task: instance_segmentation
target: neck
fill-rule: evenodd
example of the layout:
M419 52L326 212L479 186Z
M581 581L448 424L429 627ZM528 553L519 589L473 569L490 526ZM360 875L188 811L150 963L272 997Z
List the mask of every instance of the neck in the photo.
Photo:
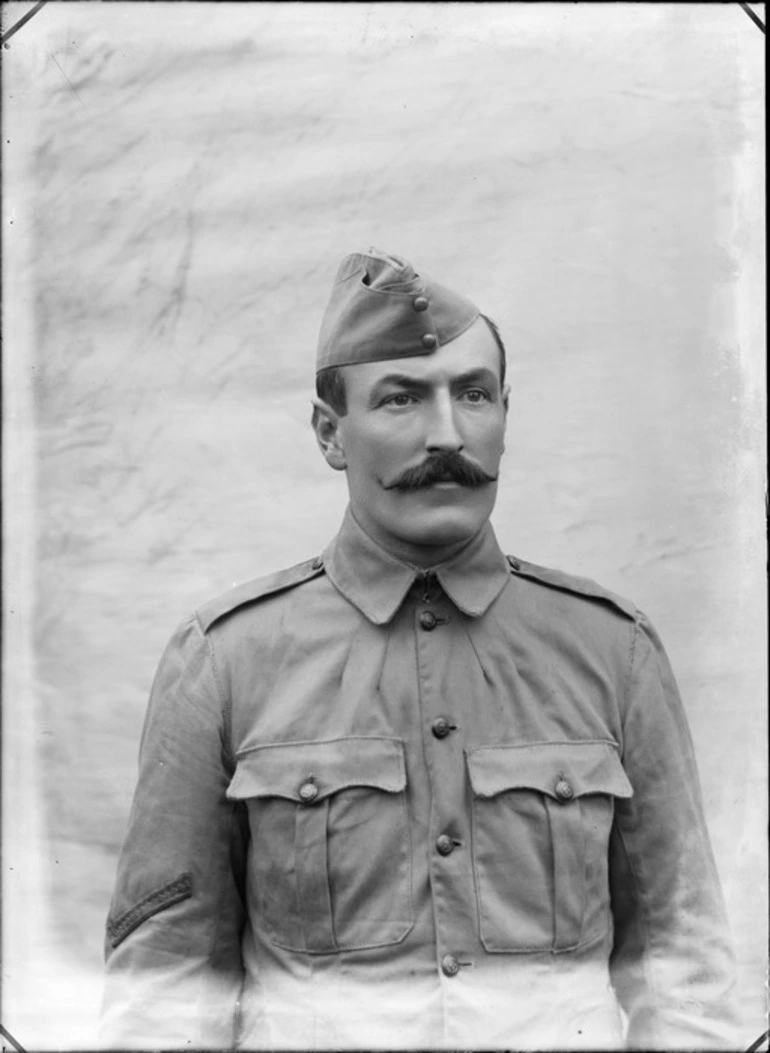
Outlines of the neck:
M358 525L371 540L395 559L420 569L435 567L450 560L466 547L480 533L451 543L419 545L389 534L385 535L360 519L351 508L350 513Z

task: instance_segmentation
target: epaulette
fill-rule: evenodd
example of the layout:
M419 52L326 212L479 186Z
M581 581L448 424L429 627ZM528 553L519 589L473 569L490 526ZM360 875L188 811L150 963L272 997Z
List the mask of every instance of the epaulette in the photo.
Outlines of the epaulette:
M234 588L206 603L197 610L197 617L205 634L214 623L224 616L244 606L264 598L295 587L320 575L323 571L323 561L321 557L316 557L270 575L247 582Z
M512 556L506 556L512 572L550 587L574 593L610 604L632 619L636 619L638 611L633 603L609 591L590 579L568 574L561 571L532 564Z

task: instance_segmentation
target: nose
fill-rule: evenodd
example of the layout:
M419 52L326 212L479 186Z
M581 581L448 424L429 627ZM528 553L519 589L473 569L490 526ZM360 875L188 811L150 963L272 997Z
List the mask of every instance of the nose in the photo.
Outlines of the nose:
M429 452L444 451L460 452L464 446L464 441L458 427L455 415L455 404L449 393L441 394L433 401L430 414L427 422L426 447Z

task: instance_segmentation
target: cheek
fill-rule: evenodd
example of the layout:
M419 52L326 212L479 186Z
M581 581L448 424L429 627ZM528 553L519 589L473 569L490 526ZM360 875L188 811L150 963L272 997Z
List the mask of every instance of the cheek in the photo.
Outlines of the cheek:
M475 448L480 456L499 458L505 450L505 421L503 417L500 421L486 422L476 429L471 443Z
M410 436L408 427L403 426L377 430L355 431L351 429L346 437L346 445L348 452L348 468L353 470L359 477L367 476L372 479L379 479L389 474L395 464L401 466L408 463L414 444Z
M373 490L379 488L381 481L391 473L395 459L391 451L386 445L367 443L366 445L360 444L350 447L351 452L347 459L347 466L348 476L355 484L359 490L369 489Z

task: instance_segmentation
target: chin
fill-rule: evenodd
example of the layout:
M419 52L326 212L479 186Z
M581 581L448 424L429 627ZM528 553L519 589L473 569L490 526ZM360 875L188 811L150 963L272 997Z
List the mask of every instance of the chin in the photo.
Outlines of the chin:
M442 546L455 545L469 540L476 535L489 517L490 511L480 515L478 511L471 512L467 509L428 509L410 516L406 515L400 520L398 532L403 540L413 545L426 546Z

